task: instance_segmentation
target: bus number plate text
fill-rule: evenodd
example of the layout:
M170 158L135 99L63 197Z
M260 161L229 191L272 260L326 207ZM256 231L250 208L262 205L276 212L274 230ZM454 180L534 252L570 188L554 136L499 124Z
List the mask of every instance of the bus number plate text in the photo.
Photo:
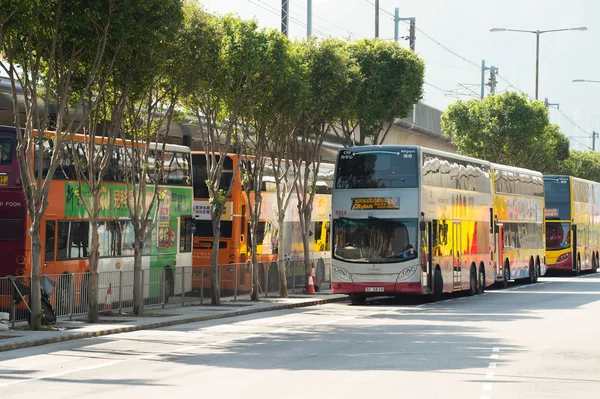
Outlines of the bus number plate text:
M384 292L384 287L365 287L365 292Z
M4 174L5 175L0 175L0 186L7 186L8 184L8 175Z

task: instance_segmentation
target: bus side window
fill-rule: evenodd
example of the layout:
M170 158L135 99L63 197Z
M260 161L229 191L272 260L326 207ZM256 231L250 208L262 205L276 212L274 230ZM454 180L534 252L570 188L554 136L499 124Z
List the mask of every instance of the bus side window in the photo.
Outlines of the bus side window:
M45 261L54 261L55 247L55 231L56 221L52 220L53 221L46 221L45 238Z

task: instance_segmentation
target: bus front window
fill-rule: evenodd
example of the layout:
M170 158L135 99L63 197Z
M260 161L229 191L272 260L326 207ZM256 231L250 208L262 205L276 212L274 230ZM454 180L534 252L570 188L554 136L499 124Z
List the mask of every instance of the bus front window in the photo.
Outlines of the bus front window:
M386 263L406 261L417 257L416 243L417 239L417 220L402 220L394 219L388 220L372 218L368 219L352 219L343 218L334 220L334 258L348 262L361 263Z

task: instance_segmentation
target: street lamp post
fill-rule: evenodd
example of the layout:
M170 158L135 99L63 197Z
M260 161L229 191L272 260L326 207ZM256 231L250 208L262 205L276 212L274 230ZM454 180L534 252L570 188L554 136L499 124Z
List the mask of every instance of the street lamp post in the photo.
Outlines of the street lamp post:
M518 32L531 33L536 35L536 61L535 84L535 99L538 99L539 68L539 39L540 35L544 33L566 31L572 31L570 30L579 31L586 31L588 27L582 26L578 27L558 29L546 30L521 30L517 29L497 28L491 28L489 32Z
M584 83L582 82L591 83L600 83L600 81L598 80L579 79L573 79L572 82L579 83Z

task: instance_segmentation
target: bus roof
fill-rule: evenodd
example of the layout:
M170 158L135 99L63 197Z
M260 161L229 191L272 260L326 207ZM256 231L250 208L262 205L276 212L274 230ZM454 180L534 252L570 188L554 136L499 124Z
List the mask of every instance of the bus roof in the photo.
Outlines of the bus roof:
M543 174L540 172L528 169L509 166L504 165L500 164L491 163L492 168L509 172L517 173L526 174L533 176L536 176L543 177Z
M594 181L577 177L568 175L544 175L544 178L569 178L572 180L593 184L597 185L600 184L599 182Z

